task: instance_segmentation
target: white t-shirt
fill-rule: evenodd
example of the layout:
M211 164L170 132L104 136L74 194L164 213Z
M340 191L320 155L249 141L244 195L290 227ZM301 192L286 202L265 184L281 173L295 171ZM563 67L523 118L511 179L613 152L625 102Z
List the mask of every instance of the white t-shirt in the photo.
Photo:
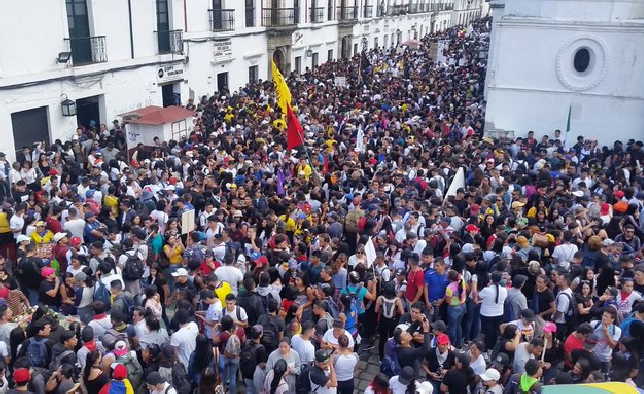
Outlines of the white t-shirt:
M306 364L310 363L314 361L314 355L315 349L313 345L310 340L305 340L298 334L291 337L291 346L299 355L302 364Z
M562 312L555 315L555 323L560 324L565 324L566 322L565 314L568 310L570 306L570 301L575 299L571 289L569 288L559 292L555 300L556 308L556 312ZM564 295L563 293L570 295L568 296Z
M561 267L568 268L574 256L578 251L577 245L570 243L565 243L555 247L553 251L552 257L556 260L558 265Z
M179 360L187 369L189 364L190 357L196 346L196 338L199 333L199 328L194 322L190 322L171 335L170 344L176 348Z
M10 228L12 231L16 231L18 232L14 232L14 238L17 239L18 235L22 234L22 230L24 227L25 222L23 217L20 217L16 215L13 215L10 220Z
M594 334L596 334L600 337L598 343L593 347L592 351L597 357L600 361L605 362L610 362L612 359L612 355L613 349L608 344L608 340L604 331L600 320L593 320L589 323L594 330ZM609 327L608 332L611 336L614 341L618 341L621 337L621 329L614 324Z
M228 282L231 286L233 294L236 295L238 294L238 283L243 280L243 274L239 268L229 265L225 265L218 268L214 272L218 279Z
M491 285L486 287L479 292L479 296L482 301L480 312L481 316L492 317L504 315L504 303L508 295L507 289L502 286L498 285L498 303L497 300L497 285Z
M223 310L221 302L219 299L215 299L215 303L209 305L206 311L205 317L207 321L212 322L216 321L217 322L221 320L222 314L222 310ZM213 339L213 328L207 325L205 327L205 332L207 337Z
M535 357L533 354L528 352L528 348L529 342L522 342L517 345L514 356L513 367L513 373L521 373L525 372L525 363L531 359L534 359Z
M82 241L83 239L85 225L85 221L81 219L73 219L65 222L63 226L64 230L71 233L73 235L71 236L80 237Z
M338 340L334 337L333 332L333 328L327 330L322 339L326 342L336 346L338 345ZM355 344L354 338L353 337L348 331L344 330L344 335L346 335L348 339L348 347L350 348L354 348Z
M407 385L404 385L398 381L399 376L393 376L389 381L389 387L392 393L393 394L404 394L406 393Z
M335 363L336 377L339 382L347 381L353 379L355 367L358 361L358 357L356 353L349 354L345 354L337 356Z
M240 317L242 322L243 321L248 320L248 316L245 310L240 306L236 305L234 310L229 312L227 308L223 308L223 315L228 316L229 316L236 322L240 321L240 319L238 319L238 315Z
M486 369L486 365L485 360L482 354L480 354L478 358L473 362L470 363L470 366L476 375L479 375L484 373Z

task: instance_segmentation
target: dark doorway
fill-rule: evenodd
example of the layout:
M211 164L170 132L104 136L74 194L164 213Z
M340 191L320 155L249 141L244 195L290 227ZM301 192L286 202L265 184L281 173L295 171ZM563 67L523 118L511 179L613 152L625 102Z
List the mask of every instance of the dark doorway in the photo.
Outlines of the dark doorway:
M228 94L228 74L227 72L225 73L221 73L217 74L217 84L218 92L222 94Z
M23 148L32 146L35 141L42 141L46 144L49 144L49 131L48 124L47 107L44 106L39 108L18 112L11 114L15 150L17 151Z
M174 93L173 84L166 84L161 86L162 90L162 97L163 107L166 107L171 105L175 105L175 98Z
M98 128L100 123L99 100L99 96L93 96L80 99L76 100L77 112L77 123L79 127L92 128Z

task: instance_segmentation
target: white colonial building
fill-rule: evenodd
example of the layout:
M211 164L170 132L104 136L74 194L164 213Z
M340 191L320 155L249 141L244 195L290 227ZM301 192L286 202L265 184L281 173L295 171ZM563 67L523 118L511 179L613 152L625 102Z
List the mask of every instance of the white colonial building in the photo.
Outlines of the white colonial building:
M536 135L551 134L556 128L566 132L570 112L570 132L567 138L568 147L580 135L599 138L600 143L612 143L614 139L644 138L644 0L494 0L489 3L494 21L489 52L486 88L487 101L486 133L513 132L515 136L522 136L532 129Z
M151 105L171 105L218 92L236 90L250 81L270 78L270 59L275 58L283 72L300 72L337 57L349 57L364 48L389 47L459 23L464 24L479 16L468 1L456 0L466 11L453 18L454 0L45 0L23 0L4 4L0 19L0 129L3 143L0 149L13 158L15 150L39 141L50 143L56 139L67 140L79 125L87 126L110 122L119 115Z

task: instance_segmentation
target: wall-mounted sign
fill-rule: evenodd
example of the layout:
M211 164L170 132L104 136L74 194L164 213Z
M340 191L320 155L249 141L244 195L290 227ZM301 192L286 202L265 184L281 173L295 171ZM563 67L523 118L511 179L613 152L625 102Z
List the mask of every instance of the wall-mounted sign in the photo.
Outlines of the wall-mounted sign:
M295 31L292 35L292 45L295 46L298 44L299 44L303 37L303 33L299 32L300 31Z
M214 58L215 62L219 62L233 59L232 58L232 45L230 39L225 39L227 40L214 41Z
M177 64L172 64L160 66L157 71L157 81L161 83L166 82L179 80L183 80L184 69L184 65L179 63L175 63Z

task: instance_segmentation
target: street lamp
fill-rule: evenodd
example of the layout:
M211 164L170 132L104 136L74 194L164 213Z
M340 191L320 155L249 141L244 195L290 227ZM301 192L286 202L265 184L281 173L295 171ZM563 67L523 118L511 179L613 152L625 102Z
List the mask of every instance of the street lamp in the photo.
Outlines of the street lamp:
M64 94L61 96L65 98L61 101L62 115L68 117L72 116L76 116L76 102L73 100L68 99L66 95Z

